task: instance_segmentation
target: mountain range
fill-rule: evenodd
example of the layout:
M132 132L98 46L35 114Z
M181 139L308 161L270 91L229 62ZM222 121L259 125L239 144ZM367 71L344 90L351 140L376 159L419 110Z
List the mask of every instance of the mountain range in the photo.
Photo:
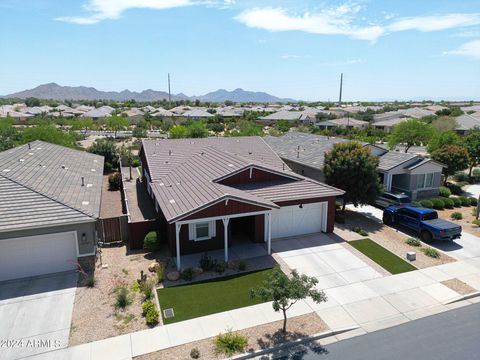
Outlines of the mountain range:
M0 97L5 98L18 98L23 99L33 97L41 99L64 100L106 100L123 101L127 100L144 101L155 101L168 99L168 93L164 91L159 91L150 89L139 92L133 92L129 90L124 90L120 92L112 91L101 91L91 87L79 86L75 87L67 86L62 86L55 83L49 83L40 85L32 89L22 91ZM233 101L236 102L263 102L267 103L282 102L295 102L295 100L287 98L280 98L264 92L253 92L238 88L232 91L222 89L199 96L188 96L182 93L171 95L172 100L197 100L215 102Z

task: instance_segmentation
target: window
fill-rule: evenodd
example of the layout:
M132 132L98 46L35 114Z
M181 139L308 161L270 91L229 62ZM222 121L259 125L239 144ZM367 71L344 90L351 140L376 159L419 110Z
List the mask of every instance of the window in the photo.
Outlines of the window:
M427 188L431 188L433 184L433 173L428 173L430 174L426 174L425 185L424 187Z
M433 173L429 173L427 174L419 174L417 177L417 189L430 188L433 186Z
M199 241L208 240L216 236L216 223L214 220L209 222L201 222L197 223L189 224L189 240L195 241Z

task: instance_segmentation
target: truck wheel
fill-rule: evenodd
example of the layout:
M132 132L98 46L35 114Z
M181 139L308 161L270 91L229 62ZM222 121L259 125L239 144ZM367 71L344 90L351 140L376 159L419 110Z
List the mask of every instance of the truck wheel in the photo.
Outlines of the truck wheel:
M391 215L385 214L383 217L383 223L388 226L392 225L393 223L393 219Z
M425 230L421 232L421 237L422 241L426 242L430 242L432 240L432 236L430 232Z

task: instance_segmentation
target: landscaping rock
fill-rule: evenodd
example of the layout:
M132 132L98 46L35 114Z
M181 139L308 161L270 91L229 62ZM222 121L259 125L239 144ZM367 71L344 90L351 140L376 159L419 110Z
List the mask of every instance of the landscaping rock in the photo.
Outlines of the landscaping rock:
M200 267L195 267L194 266L193 271L195 275L199 275L203 273L203 269Z
M174 272L169 272L166 276L168 280L173 281L178 281L180 278L180 272L176 271L172 271Z
M148 270L151 272L157 272L159 270L160 266L160 264L156 262L155 263L151 263L148 267Z

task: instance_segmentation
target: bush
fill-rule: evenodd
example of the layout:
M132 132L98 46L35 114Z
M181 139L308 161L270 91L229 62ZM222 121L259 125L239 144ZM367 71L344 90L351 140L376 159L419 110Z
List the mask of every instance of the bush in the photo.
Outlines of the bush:
M217 263L215 267L215 271L219 273L221 273L225 272L226 268L226 263L223 261L221 261Z
M159 315L159 313L157 309L155 307L147 312L145 316L147 324L152 325L154 325L158 323Z
M198 348L193 348L190 353L190 357L194 359L196 359L200 358L200 352Z
M124 286L120 286L122 287L119 287L115 290L116 294L116 298L115 307L123 309L127 307L127 306L131 304L132 300L130 296L128 288Z
M480 220L474 220L473 219L472 224L476 225L480 227Z
M132 167L133 167L135 168L140 166L140 161L138 159L134 159L132 162Z
M429 209L433 208L433 204L432 201L428 200L421 200L420 202L421 206L427 208L431 208Z
M457 185L461 188L470 184L468 183L470 182L464 181L460 182L458 182Z
M449 198L454 202L454 206L457 207L461 207L462 203L460 199L457 197L451 197L453 198Z
M421 243L418 239L414 238L409 238L404 242L407 244L411 246L413 246L417 247L421 246Z
M86 279L86 286L90 288L93 288L95 286L96 280L94 276L95 275L89 275Z
M462 190L460 186L456 184L448 183L447 186L451 192L452 194L457 195L461 195L463 191Z
M461 220L463 217L462 213L458 212L454 212L450 215L451 219L456 220Z
M441 197L445 197L446 198L450 197L451 193L450 189L446 187L442 186L439 189L439 194Z
M143 246L147 251L153 252L158 251L160 247L160 243L158 239L157 233L154 231L150 231L152 232L147 233L144 239Z
M140 290L144 295L146 300L152 299L154 296L154 288L156 283L156 279L152 277L150 277L150 278L146 280L139 283L139 286Z
M445 208L450 209L452 209L454 206L454 201L452 199L448 198L443 198L444 204L445 204Z
M241 271L245 271L247 267L247 264L245 260L240 260L238 264L238 270Z
M121 174L117 172L108 176L109 190L112 191L116 191L120 190L121 186Z
M213 260L211 256L208 255L208 253L204 253L200 259L199 264L201 268L205 271L207 271L211 270L215 267L216 263L217 262Z
M193 268L187 267L189 268L185 268L181 273L181 278L186 281L190 281L193 280L194 275L194 271Z
M218 353L222 353L230 356L234 354L239 352L243 352L247 346L249 340L243 335L233 333L231 330L224 334L220 334L216 337L214 341L215 347L215 351Z
M163 282L165 278L165 270L163 265L161 263L156 273L157 280L157 284L159 284Z
M145 317L147 313L152 310L155 310L155 304L151 301L147 301L142 304L142 313Z
M461 205L464 206L470 206L470 202L469 198L468 198L464 196L459 196L459 200L461 201Z
M433 258L438 258L440 257L440 253L435 249L434 248L426 247L427 248L422 248L421 251L427 256Z
M463 172L459 172L454 175L454 177L455 181L460 182L468 182L469 180L468 174L467 174Z
M477 206L478 199L477 201L477 199L473 197L470 197L468 198L471 206Z
M362 236L368 236L368 232L362 228L360 227L353 227L353 229L352 230Z
M340 201L336 201L335 204L335 208L336 210L340 210L342 207L342 203Z
M104 165L104 173L107 174L112 172L113 170L113 165L111 163L107 162L105 162Z
M444 209L445 205L445 204L442 199L438 198L433 198L432 200L431 198L432 205L433 203L433 208L439 210Z

